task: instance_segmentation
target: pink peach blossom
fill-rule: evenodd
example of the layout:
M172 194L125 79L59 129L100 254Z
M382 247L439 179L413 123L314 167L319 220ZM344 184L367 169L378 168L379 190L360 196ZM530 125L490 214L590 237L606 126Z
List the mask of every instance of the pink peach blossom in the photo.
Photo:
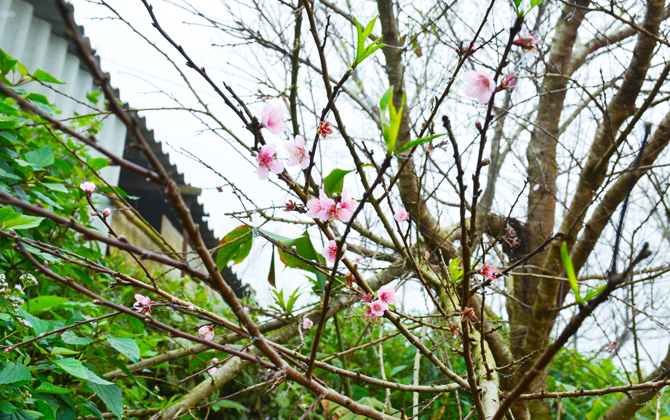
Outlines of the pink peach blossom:
M213 367L207 370L207 371L210 375L214 375L217 371L217 368L215 367Z
M463 75L463 79L467 83L466 96L474 98L483 103L488 103L492 95L496 88L496 85L493 79L484 71L476 71L472 70L467 72Z
M329 262L334 263L336 259L338 246L335 240L331 240L327 246L322 249L321 253ZM342 248L342 255L340 260L344 259L345 255L346 247L345 243Z
M313 321L312 320L308 318L304 318L302 324L302 328L305 330L311 329L313 325Z
M212 359L212 363L214 364L218 364L219 362L218 357L217 359L216 357Z
M372 302L369 307L372 314L378 317L383 316L385 310L386 310L390 307L387 303L380 299L379 299Z
M541 44L540 40L540 36L534 30L525 35L519 37L513 41L513 44L519 46L526 52L530 52L534 51L535 47Z
M371 293L366 293L359 297L360 300L370 303L373 301L374 297Z
M502 78L501 83L501 87L504 89L512 89L516 87L518 83L517 77L515 75L511 74L507 74Z
M275 134L279 134L285 131L287 127L285 122L282 120L284 113L283 109L279 108L275 108L270 104L266 104L262 111L261 118L261 123L262 127L267 128L271 133Z
M108 208L105 208L103 211L103 215L104 217L108 217L110 216L112 211Z
M322 221L331 220L329 221L338 220L346 223L350 221L356 206L356 201L349 197L347 190L345 188L340 196L335 199L329 199L326 201L322 201L323 212L322 215Z
M491 281L495 281L496 277L499 272L499 270L494 266L486 264L485 263L481 269L480 268L480 273L487 279Z
M309 200L306 204L307 210L308 208L307 216L316 219L321 219L321 215L323 210L322 204L323 200L327 200L328 198L324 192L320 189L319 198L313 198Z
M366 306L366 310L364 315L366 320L370 322L372 322L376 321L377 317L377 315L376 315L372 312L371 305Z
M150 305L154 303L147 297L140 294L136 294L135 297L136 301L133 306L134 308L140 312L148 313L152 312L151 311Z
M404 208L400 208L395 212L394 219L399 223L407 221L409 218L409 214Z
M380 288L378 293L379 299L386 303L387 304L391 305L396 303L395 289L391 286L389 285L385 285Z
M205 325L206 326L201 326L198 331L198 334L203 335L205 339L205 340L210 341L214 338L214 331L213 333L214 328L213 326Z
M256 156L256 160L259 166L257 171L259 179L264 180L268 179L270 171L276 174L282 173L284 171L284 167L282 163L278 161L275 152L277 147L273 144L267 144L261 148L259 152Z
M95 188L95 184L92 182L84 182L80 184L80 188L88 194L92 194L94 192Z
M302 169L307 169L310 161L309 157L309 153L306 149L305 145L305 141L303 137L298 134L295 138L295 143L288 141L285 142L285 147L287 151L289 156L287 164L289 166L294 166L300 164Z

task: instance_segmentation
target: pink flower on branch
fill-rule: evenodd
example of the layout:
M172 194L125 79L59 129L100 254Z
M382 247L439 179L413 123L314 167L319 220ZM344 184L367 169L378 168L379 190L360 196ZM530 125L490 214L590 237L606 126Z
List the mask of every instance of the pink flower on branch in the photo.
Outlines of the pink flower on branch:
M328 199L327 195L321 189L319 193L319 198L314 198L309 200L306 204L307 210L308 208L307 216L316 219L321 219L321 215L323 210L322 202Z
M322 201L322 221L328 221L339 220L346 223L350 221L356 206L356 201L349 197L347 189L345 189L340 196L333 199L327 199L327 201Z
M256 160L259 166L257 171L259 179L264 180L268 179L270 171L276 174L280 174L284 171L284 167L282 163L277 160L276 152L276 146L273 144L267 144L261 148L259 152L256 156Z
M374 301L369 305L371 313L377 317L383 316L385 310L389 309L389 305L387 303L380 299Z
M103 211L103 215L104 217L108 217L110 216L112 212L109 208L105 208Z
M377 316L372 313L372 310L370 305L369 304L366 308L365 314L364 314L366 321L372 322L376 321L377 317Z
M217 368L215 367L213 367L207 370L207 371L210 375L214 375L217 371Z
M303 137L298 134L295 138L295 143L288 141L285 142L285 147L287 151L289 156L287 164L289 166L294 166L300 164L302 169L307 169L310 161L309 157L309 153L306 149L305 145L305 141Z
M499 272L499 270L494 266L486 264L484 264L482 268L481 267L480 272L487 280L491 281L495 281L496 277Z
M540 37L535 30L525 35L519 37L513 41L513 44L519 46L526 52L530 52L534 51L535 47L541 45Z
M322 249L321 253L330 263L334 263L336 261L338 244L335 240L331 240L327 246ZM342 254L340 260L344 259L345 255L346 247L345 243L342 247Z
M330 123L326 122L320 121L319 126L317 130L317 133L322 136L323 139L327 139L326 138L333 133L333 130Z
M359 297L359 299L365 302L371 303L373 301L374 297L371 293L366 293Z
M212 363L214 364L218 364L219 362L218 357L217 359L216 357L212 359Z
M318 200L316 197L308 201L306 205L308 210L307 215L313 218L318 219L323 222L338 220L346 223L350 221L356 206L356 200L350 198L347 190L345 189L340 196L330 199L321 189Z
M267 128L271 133L275 134L279 134L284 132L287 128L286 123L282 120L284 113L283 109L279 108L275 108L270 104L266 104L262 111L261 118L261 123L262 127Z
M409 213L404 208L400 208L395 212L394 219L399 223L407 221L409 218Z
M518 80L516 76L512 74L508 74L503 77L501 81L501 87L504 89L512 89L516 87L518 83Z
M389 305L395 304L396 303L396 299L395 290L392 286L388 285L385 285L380 288L378 293L379 299Z
M475 70L466 72L463 76L463 78L467 85L465 95L476 99L482 103L488 103L496 88L495 82L485 71L473 71Z
M133 306L134 308L140 312L147 313L151 313L151 309L150 307L153 303L150 298L147 297L140 294L136 294L135 297L136 301Z
M304 318L302 324L302 329L307 330L308 330L313 327L313 322L312 320L308 318Z
M87 195L89 195L93 193L95 189L95 184L92 182L84 182L80 184L80 189L87 193Z
M198 334L204 336L205 340L210 341L214 338L214 328L213 326L205 325L206 326L201 326L198 331Z

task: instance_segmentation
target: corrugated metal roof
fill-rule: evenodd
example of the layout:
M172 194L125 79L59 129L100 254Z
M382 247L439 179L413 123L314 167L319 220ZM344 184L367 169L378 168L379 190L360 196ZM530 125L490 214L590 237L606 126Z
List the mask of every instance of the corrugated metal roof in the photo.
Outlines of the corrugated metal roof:
M76 113L80 115L92 112L85 99L86 94L97 89L88 70L82 66L76 54L74 43L66 35L66 26L53 0L0 0L0 48L19 60L32 70L40 68L67 83L59 88L61 95L45 87L37 86L33 89L59 104L61 112L60 119L70 117ZM165 214L175 226L180 226L179 218L168 203L159 188L152 188L152 183L132 172L118 167L110 167L102 169L101 174L106 181L140 197L137 209L159 231L161 214ZM163 151L162 146L155 138L153 131L148 129L145 117L138 117L138 122L144 136L166 170L181 187L185 198L190 199L192 216L198 225L207 247L212 248L219 244L204 218L208 216L198 199L200 190L185 184L184 177L170 161L168 154ZM111 116L105 119L102 130L97 137L102 146L118 154L123 154L124 158L149 168L149 164L141 152L133 146L135 140L116 116ZM243 289L240 281L229 268L223 271L224 276L239 296Z

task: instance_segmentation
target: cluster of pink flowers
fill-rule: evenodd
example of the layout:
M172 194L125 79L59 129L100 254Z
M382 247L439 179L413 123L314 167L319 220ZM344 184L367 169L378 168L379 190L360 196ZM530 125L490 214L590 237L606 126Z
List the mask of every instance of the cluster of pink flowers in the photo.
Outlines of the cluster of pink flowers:
M396 302L395 290L392 286L386 285L380 288L378 294L378 299L374 300L372 294L367 294L362 297L363 300L369 303L365 312L365 319L373 323L379 317L383 316L384 312L389 309L389 305L395 304Z
M480 270L480 274L482 274L486 279L490 281L494 281L496 280L496 276L499 274L499 270L494 266L486 264L484 264Z
M338 244L335 240L331 240L327 245L327 246L322 249L321 253L328 262L333 263L336 261ZM343 244L342 249L342 254L340 260L345 259L345 253L347 246L346 244Z
M133 306L139 312L148 314L151 313L151 305L155 302L152 302L150 298L147 297L140 294L136 294L135 297L136 301Z
M258 167L257 171L259 179L263 180L267 180L270 172L280 175L284 170L284 166L278 159L276 151L276 145L272 144L267 144L261 148L256 156ZM293 166L300 165L303 170L309 166L309 153L306 147L304 137L297 135L294 142L286 141L284 144L289 156L287 166ZM273 108L272 104L267 104L263 109L261 117L261 126L267 129L274 134L280 134L286 131L287 127L283 120L284 111L280 108Z
M323 222L338 220L346 223L350 221L356 206L356 201L349 197L348 191L344 189L341 195L332 199L327 196L323 190L320 190L319 198L314 198L308 201L306 205L308 210L307 215L312 218L317 219Z

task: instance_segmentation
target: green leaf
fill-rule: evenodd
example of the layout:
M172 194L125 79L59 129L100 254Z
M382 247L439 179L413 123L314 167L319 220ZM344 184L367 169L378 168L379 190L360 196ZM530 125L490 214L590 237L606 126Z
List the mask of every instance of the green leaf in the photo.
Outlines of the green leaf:
M19 308L19 315L29 321L32 326L32 328L36 335L41 335L39 334L50 332L52 328L54 322L40 319L27 312L21 308Z
M323 264L325 263L325 259L319 254L316 251L306 231L300 237L293 239L283 237L264 231L264 233L277 241L286 248L291 250L294 245L296 248L295 253L307 260L316 261ZM278 249L281 261L288 267L302 269L314 273L320 272L303 260L279 248Z
M52 362L69 374L75 377L85 380L89 380L89 376L86 369L79 360L70 358L66 358L68 359L54 360Z
M396 141L399 133L406 96L404 92L403 93L401 104L397 110L393 102L394 86L390 86L380 100L380 118L382 125L382 132L387 150L387 155L393 154L395 150Z
M291 313L294 306L298 299L301 295L301 293L299 293L299 288L296 288L289 298L289 299L286 305L286 309L288 313Z
M11 207L0 207L0 228L5 229L11 228L16 230L21 229L28 229L38 227L44 219L43 217L26 216L20 213L15 212Z
M604 404L600 399L596 399L593 403L589 412L587 412L585 418L588 420L598 420L611 408Z
M37 69L34 73L32 78L38 81L49 83L60 84L65 84L65 82L62 82L57 79L48 73L40 69Z
M105 404L110 411L116 415L119 420L123 419L123 394L121 389L117 386L113 384L111 385L102 385L93 383L88 384L98 396Z
M9 361L0 371L0 384L10 384L23 381L29 381L31 378L30 372L26 366L20 363L13 361Z
M403 370L409 366L407 365L398 365L393 368L390 373L390 376L394 376L397 373Z
M81 352L61 347L55 346L52 350L50 354L51 355L72 355L80 353Z
M446 135L446 133L441 133L443 134L437 134L426 137L420 138L409 142L395 152L395 156L407 150L424 143L429 142L435 139L436 138L441 137Z
M248 411L246 407L234 401L230 400L221 400L214 405L218 407L226 409L227 408L233 409L241 412L245 412Z
M38 393L57 394L68 394L72 392L71 390L64 388L60 387L49 382L42 382L39 387L34 391Z
M252 242L253 238L252 233L252 228L248 226L244 225L238 227L226 235L220 242L221 247L218 252L216 261L217 267L220 270L227 266L227 265L231 260L235 264L239 264L248 256L252 246Z
M102 419L104 418L102 414L94 403L87 401L88 402L83 402L83 405L97 418Z
M344 170L335 168L328 176L326 176L323 181L326 194L330 197L332 197L334 193L341 194L343 187L344 177L348 174L355 171L353 170Z
M454 258L450 261L449 266L449 272L452 282L457 283L459 282L464 272L464 270L460 268L460 264L461 262L459 258Z
M129 358L133 363L138 363L140 355L140 351L138 346L135 340L130 338L117 338L109 336L106 336L108 343L115 349Z
M0 70L3 76L10 72L9 71L13 70L18 62L19 61L12 58L12 57L2 50L0 50Z
M85 367L84 368L90 381L89 384L94 383L100 385L112 385L113 383L97 375L96 373Z
M365 29L363 30L359 22L354 17L354 22L356 26L357 34L357 40L356 57L351 67L355 68L374 52L386 45L379 43L382 38L378 38L366 47L365 45L365 41L371 34L379 14L367 24Z
M53 191L65 193L69 192L68 191L67 187L63 184L55 183L43 183L41 184Z
M531 0L531 9L537 6L543 2L545 0Z
M92 343L92 340L86 337L80 337L70 330L66 330L61 336L61 338L65 343L73 345L86 345Z
M576 300L580 305L584 305L585 303L580 294L577 280L573 265L567 249L567 244L564 240L561 247L561 255L563 262L566 274L567 275Z
M12 414L19 410L17 408L9 402L7 401L3 401L5 402L0 403L0 412L8 414Z
M597 296L604 291L607 286L607 283L605 283L597 288L597 289L590 289L584 297L584 301L588 302L589 301Z
M7 116L0 116L0 130L8 130L15 129L21 127L25 124L27 120L22 118Z
M21 180L21 177L18 176L12 173L11 173L0 167L0 177L16 180Z
M275 248L273 245L272 249L272 253L270 269L268 276L268 282L272 287L276 287L276 283L275 262Z
M31 299L25 304L21 307L26 311L30 309L31 314L37 315L43 312L48 311L65 303L69 301L69 299L64 297L49 295L45 295L35 298Z
M48 166L53 164L55 160L53 153L49 145L45 145L39 149L29 152L25 154L25 160L30 163L44 168Z
M109 166L109 159L105 158L92 158L87 160L88 165L92 167L94 171L98 171L108 166Z

